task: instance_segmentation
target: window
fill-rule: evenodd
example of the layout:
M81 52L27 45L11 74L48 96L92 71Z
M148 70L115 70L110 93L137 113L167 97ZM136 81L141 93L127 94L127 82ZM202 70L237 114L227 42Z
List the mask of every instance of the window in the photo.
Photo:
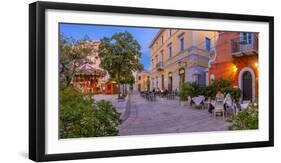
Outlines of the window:
M168 53L170 59L172 56L172 47L171 44L168 48Z
M163 44L164 43L164 39L162 34L161 39L161 43Z
M151 62L152 64L151 65L153 69L154 66L154 60L152 58Z
M241 41L245 44L252 44L252 33L248 33L244 32L243 34L242 32Z
M141 76L139 76L138 79L141 80Z
M158 56L155 56L156 64L158 63Z
M180 38L180 51L183 51L184 49L184 37Z
M161 64L163 67L164 59L164 52L162 50L161 55Z
M206 51L210 51L211 49L211 42L210 38L206 37L205 40L205 49Z
M252 44L252 33L247 33L248 37L247 36L248 41L247 39L248 43L248 44Z
M242 33L242 40L245 41L247 40L247 33Z

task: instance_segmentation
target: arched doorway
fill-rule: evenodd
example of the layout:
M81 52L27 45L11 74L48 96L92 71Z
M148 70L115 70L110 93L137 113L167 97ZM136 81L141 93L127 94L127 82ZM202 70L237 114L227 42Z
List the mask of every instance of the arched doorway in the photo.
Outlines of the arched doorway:
M179 82L179 86L184 83L185 83L185 69L184 68L180 68L179 71L179 78L180 78Z
M254 71L250 68L248 67L246 67L242 69L239 74L239 87L241 90L242 91L241 98L244 101L254 100L255 94L255 75Z
M251 73L249 71L245 71L242 76L242 96L243 100L252 100L252 88L253 90L252 85L252 79L253 81Z
M168 72L168 89L169 91L173 91L172 84L173 86L173 76L171 71L169 74Z

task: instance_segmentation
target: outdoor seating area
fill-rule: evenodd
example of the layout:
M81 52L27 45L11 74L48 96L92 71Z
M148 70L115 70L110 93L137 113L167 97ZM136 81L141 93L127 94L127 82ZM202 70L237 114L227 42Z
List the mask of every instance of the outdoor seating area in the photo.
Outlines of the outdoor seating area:
M248 108L250 101L233 102L235 101L234 100L229 93L225 94L219 91L214 98L206 97L203 95L199 95L194 97L188 96L186 101L187 105L185 105L193 109L202 110L208 111L213 117L221 116L222 117L228 117L236 114L240 111ZM157 101L157 98L160 98L168 100L178 100L177 96L180 96L174 91L170 91L172 92L166 91L140 91L140 96L146 100L147 101L154 102L152 101Z
M173 100L177 98L175 98L176 96L176 92L174 91L168 92L170 91L165 90L167 91L140 91L140 93L141 97L145 98L148 101L156 101L158 96L158 98L166 98L168 100Z
M194 97L191 98L190 96L188 99L188 103L190 104L191 108L202 110L204 110L206 109L215 117L219 115L224 117L234 115L243 110L248 108L250 101L244 101L236 103L234 102L233 101L230 94L226 94L225 97L223 94L221 98L209 99L211 98L206 98L202 95L201 95Z
M145 91L144 92L140 92L141 96L142 97L146 99L146 101L156 101L156 93Z

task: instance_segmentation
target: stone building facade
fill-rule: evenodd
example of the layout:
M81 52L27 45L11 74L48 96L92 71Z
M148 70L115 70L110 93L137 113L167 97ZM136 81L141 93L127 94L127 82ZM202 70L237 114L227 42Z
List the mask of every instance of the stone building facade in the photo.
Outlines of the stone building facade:
M144 70L145 71L141 71L136 74L136 81L135 79L137 90L140 91L146 91L150 90L150 76L149 72Z
M258 94L258 52L258 43L259 39L258 37L258 33L246 32L219 32L218 42L216 48L212 61L210 65L209 74L209 81L219 79L219 78L228 79L232 82L232 86L238 88L242 91L242 95L241 100L253 100Z
M180 84L184 82L196 82L201 85L206 85L208 82L208 66L210 54L212 48L216 42L218 33L213 31L200 31L190 30L168 29L161 29L153 40L150 45L150 64L151 66L149 71L150 77L150 89L156 89L174 91L179 89Z

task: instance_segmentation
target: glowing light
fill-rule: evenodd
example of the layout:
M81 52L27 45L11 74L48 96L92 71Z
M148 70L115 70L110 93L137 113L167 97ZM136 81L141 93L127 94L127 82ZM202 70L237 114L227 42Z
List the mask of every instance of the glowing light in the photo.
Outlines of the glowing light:
M237 68L236 65L233 65L233 72L237 72Z
M255 67L258 67L258 63L256 61L254 64Z

